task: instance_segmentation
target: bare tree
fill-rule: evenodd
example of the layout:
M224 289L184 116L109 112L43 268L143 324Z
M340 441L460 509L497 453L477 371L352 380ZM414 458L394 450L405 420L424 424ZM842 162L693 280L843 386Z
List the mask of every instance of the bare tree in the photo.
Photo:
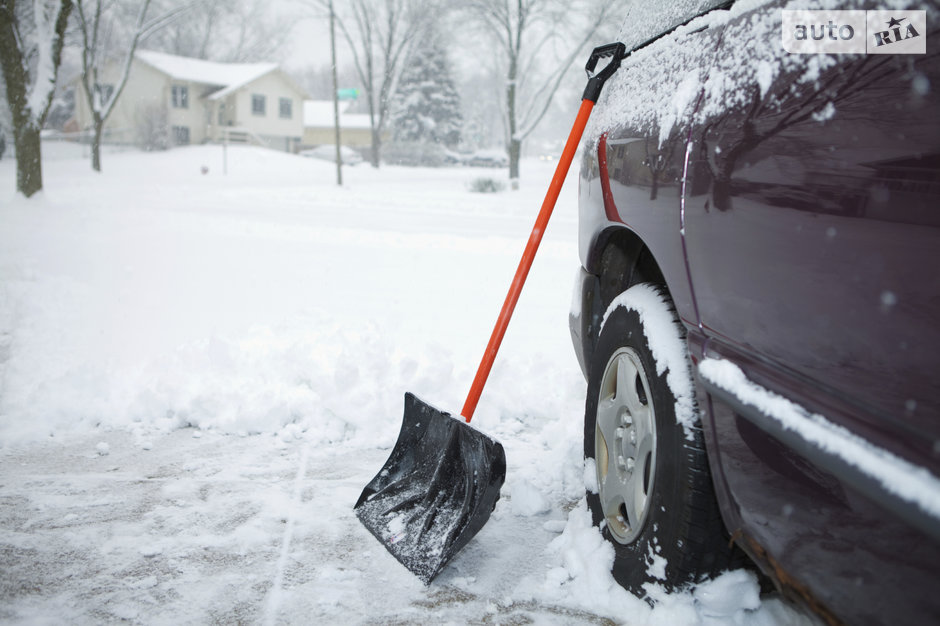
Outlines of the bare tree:
M492 50L501 57L498 63L504 67L506 82L503 114L506 132L506 146L509 157L509 175L513 189L518 189L519 165L523 142L532 133L548 111L555 94L574 62L582 57L596 31L613 13L614 8L624 4L623 0L597 0L581 2L567 0L467 0L466 5L469 13L494 43ZM550 73L540 70L547 65L552 66Z
M226 8L223 0L193 0L186 20L178 20L150 38L148 44L156 49L173 54L202 59L210 59L210 46L213 40L218 38L218 25ZM156 0L155 6L158 10L168 12L178 5L178 0Z
M111 59L111 48L117 47L108 36L115 31L113 21L120 18L116 14L105 15L103 0L76 0L79 31L82 39L82 71L81 80L85 97L91 113L94 126L92 144L92 170L101 172L101 139L104 126L123 90L129 76L135 51L139 42L150 34L176 19L187 10L186 6L179 7L149 22L145 21L151 0L143 0L139 6L129 42L124 50L120 73L115 83L103 83L100 79L100 72Z
M58 70L61 60L65 32L72 7L72 0L36 0L31 3L17 4L15 0L0 0L0 64L6 85L6 96L12 120L17 163L17 190L28 198L42 189L40 132L52 102Z
M287 39L296 22L296 18L289 14L275 14L271 12L272 3L268 0L242 0L234 4L225 23L233 36L229 37L229 49L218 56L218 60L233 62L246 62L271 59L275 57ZM230 0L227 4L232 4Z
M248 62L273 58L279 51L296 23L296 17L287 13L275 13L272 9L273 4L267 0L193 0L186 20L178 20L151 39L149 45L166 52L183 56L227 62ZM169 13L180 4L178 0L156 0L154 5Z
M8 134L12 128L12 122L9 114L8 107L0 106L0 160L4 156ZM0 101L6 102L6 89L2 71L0 71Z

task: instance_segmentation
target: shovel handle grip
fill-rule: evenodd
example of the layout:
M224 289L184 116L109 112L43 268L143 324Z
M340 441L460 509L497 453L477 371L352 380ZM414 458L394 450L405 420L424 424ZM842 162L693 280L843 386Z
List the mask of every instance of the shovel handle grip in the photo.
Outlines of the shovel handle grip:
M596 103L599 97L604 84L619 68L622 60L627 55L625 44L618 42L597 47L593 50L585 67L586 72L589 79L582 98ZM603 69L595 73L595 69L599 60L608 57L612 58Z

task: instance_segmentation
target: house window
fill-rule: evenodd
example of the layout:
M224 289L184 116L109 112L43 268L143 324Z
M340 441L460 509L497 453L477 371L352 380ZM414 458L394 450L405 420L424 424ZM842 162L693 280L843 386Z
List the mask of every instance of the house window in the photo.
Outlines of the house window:
M289 98L279 98L279 118L292 119L292 100Z
M188 87L183 85L173 85L171 89L172 91L172 104L173 108L188 108Z
M254 94L252 96L252 114L257 115L264 116L266 108L266 100L264 95Z
M190 131L188 127L184 126L172 126L172 134L175 145L188 145L190 142Z

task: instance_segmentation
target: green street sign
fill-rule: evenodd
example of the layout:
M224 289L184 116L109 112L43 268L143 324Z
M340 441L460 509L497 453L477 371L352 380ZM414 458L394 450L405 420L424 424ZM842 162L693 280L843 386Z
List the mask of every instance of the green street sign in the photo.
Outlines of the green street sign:
M345 88L337 90L337 96L339 100L354 100L358 99L359 93L359 89L355 88Z

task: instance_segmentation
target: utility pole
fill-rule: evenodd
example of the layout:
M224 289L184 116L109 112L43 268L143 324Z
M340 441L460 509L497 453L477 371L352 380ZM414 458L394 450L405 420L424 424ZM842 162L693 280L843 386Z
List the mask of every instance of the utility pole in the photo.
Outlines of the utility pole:
M330 35L332 66L333 98L334 118L336 157L337 177L337 184L342 187L342 172L341 143L338 98L337 66L335 36L335 16L333 4L333 0L329 0L330 22Z

